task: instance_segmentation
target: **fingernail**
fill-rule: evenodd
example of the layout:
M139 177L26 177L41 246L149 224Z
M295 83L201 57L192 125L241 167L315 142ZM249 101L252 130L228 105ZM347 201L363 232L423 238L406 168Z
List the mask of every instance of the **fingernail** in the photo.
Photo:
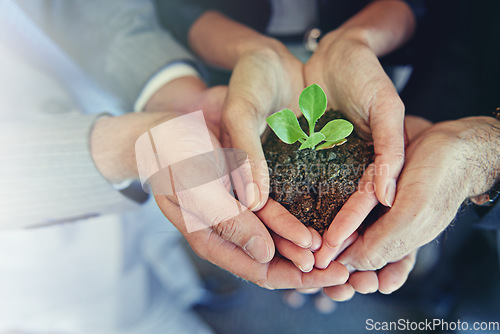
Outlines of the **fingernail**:
M339 247L339 244L335 245L331 245L326 239L325 241L326 244L329 248L334 249L335 249Z
M323 265L319 263L316 263L315 266L317 269L323 270L327 268L330 263L329 261L326 265Z
M321 247L321 243L313 244L313 242L309 248L312 252L314 252L318 251Z
M297 266L302 272L307 273L311 271L312 271L313 267L312 266L308 269L301 268L303 267L297 264Z
M392 207L393 204L395 199L396 191L396 180L390 180L387 186L385 196L385 205L389 207Z
M258 262L262 263L266 263L269 261L270 253L269 248L263 237L258 236L254 236L248 241L244 247L245 252L251 257Z
M252 211L256 208L260 206L260 201L259 203L260 197L260 191L257 185L253 182L251 182L245 187L246 206Z
M263 283L265 284L262 284L262 287L269 290L274 290L274 287L273 287L267 283Z
M312 247L313 243L312 245L312 241L310 241L307 245L303 242L295 244L300 247L306 249L310 249L308 248Z

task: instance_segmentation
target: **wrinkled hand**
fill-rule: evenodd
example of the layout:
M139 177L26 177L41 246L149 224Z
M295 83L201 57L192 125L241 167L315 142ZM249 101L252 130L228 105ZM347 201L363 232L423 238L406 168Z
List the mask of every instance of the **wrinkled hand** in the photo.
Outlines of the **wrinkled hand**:
M421 246L433 240L450 224L463 201L469 197L481 194L488 190L500 176L500 166L498 160L500 137L500 122L491 118L475 117L455 121L439 123L425 130L407 149L407 160L398 183L398 194L393 207L372 225L346 250L338 257L338 261L359 271L351 275L349 280L350 286L328 288L327 292L333 297L343 299L352 296L354 289L364 293L376 290L377 284L380 292L389 292L403 284L414 263L415 251ZM375 200L370 197L370 190L362 193L355 193L334 221L324 238L324 247L318 252L324 254L340 253L327 245L337 243L355 230L369 213L358 208L368 206L356 205L356 200L369 201L375 206ZM373 270L381 269L377 276ZM361 189L368 184L360 184Z
M372 163L366 170L358 186L358 191L352 195L334 219L330 227L324 236L324 242L320 251L315 254L317 267L324 268L334 259L359 238L356 231L369 213L378 203L373 187L375 171L375 167ZM390 263L379 271L357 271L351 266L349 280L346 284L334 287L325 288L325 293L333 299L338 301L342 301L352 298L355 292L366 294L378 291L388 294L400 288L406 280L415 263L416 257L416 250L396 263ZM420 134L431 126L431 123L423 119L407 115L405 122L408 135L410 140L414 140ZM335 247L330 245L341 245Z
M223 107L223 130L222 137L224 146L238 148L246 152L249 156L251 167L243 177L243 181L247 188L248 197L254 197L254 202L251 206L251 210L258 210L264 206L268 198L269 186L269 176L260 138L267 125L265 119L272 113L298 102L298 97L304 86L302 71L303 67L302 63L289 53L286 47L277 42L271 47L262 47L245 53L237 62L232 74L226 100Z
M373 140L375 153L375 176L376 194L379 202L387 206L391 206L394 200L396 188L396 181L403 165L404 159L404 133L403 129L404 111L404 106L393 84L384 71L375 54L361 37L352 32L339 29L328 34L321 40L315 53L305 65L305 77L307 85L316 83L323 87L327 95L330 106L334 109L342 111L348 119L355 123L358 134L368 140Z
M347 270L339 264L334 265L336 269L328 275L318 270L313 270L314 256L309 248L318 249L321 244L321 238L312 233L278 203L271 201L255 215L243 205L248 206L239 176L233 173L233 185L224 173L224 153L219 150L221 146L218 137L222 105L227 90L226 86L207 89L197 77L183 77L167 84L155 94L146 106L146 111L171 110L179 111L177 116L202 109L209 131L201 124L196 125L189 121L162 129L160 133L164 138L155 139L155 148L159 155L166 157L171 163L212 151L220 153L200 160L176 169L172 167L172 172L155 182L162 184L175 184L175 194L165 195L155 194L156 201L166 216L183 234L194 250L199 256L208 260L239 276L268 288L324 286L343 283L347 278ZM212 180L209 170L215 170L220 175L224 175L218 180ZM229 193L234 185L240 198L239 202ZM275 250L273 240L280 252L286 259L274 255ZM239 172L244 171L245 164L238 160ZM272 232L272 238L267 230L266 225ZM165 118L156 123L161 125ZM193 184L194 180L200 180L197 184ZM204 178L211 181L205 184Z
M172 184L173 194L162 195L155 192L155 198L160 208L167 218L176 226L199 256L241 277L266 288L311 288L345 283L348 276L347 268L335 262L328 271L324 271L305 267L304 262L314 258L308 247L312 247L313 239L308 229L292 216L279 204L271 200L256 215L248 209L245 200L237 201L230 193L231 183L224 168L224 156L216 156L201 157L194 164L183 164L181 168L176 168L174 162L169 172L162 178L155 180L159 188ZM196 127L192 119L183 124L174 124L170 129L160 129L162 137L157 140L154 132L156 150L161 161L166 155L169 161L181 161L187 157L201 154L212 145L216 152L220 147L216 137L209 132L210 139L203 138L203 130ZM278 249L295 248L294 253L290 256L295 262L276 256L273 241L263 222L273 231L275 240L279 240ZM222 177L205 183L204 179L210 179L210 170L214 170ZM186 139L192 133L200 135ZM240 185L235 184L236 191L241 190ZM235 174L237 170L232 172L233 181ZM158 143L170 143L165 146ZM301 258L305 254L310 257Z
M388 263L399 260L419 247L433 240L450 224L464 200L469 197L481 194L488 190L499 177L498 147L500 127L497 120L484 117L472 117L459 120L439 123L431 127L416 139L407 149L407 160L398 184L398 194L393 208L376 222L345 252L339 257L339 261L350 265L359 270L374 270L382 268Z

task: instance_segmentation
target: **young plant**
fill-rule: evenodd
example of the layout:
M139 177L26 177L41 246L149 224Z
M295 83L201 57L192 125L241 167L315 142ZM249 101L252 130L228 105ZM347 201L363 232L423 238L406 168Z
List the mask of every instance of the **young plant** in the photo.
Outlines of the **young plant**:
M341 119L336 119L329 122L318 132L314 132L316 123L321 116L325 113L327 106L327 98L322 88L318 84L313 84L302 91L299 98L299 107L302 113L309 125L309 136L301 128L297 118L292 110L288 109L284 109L269 116L266 120L279 139L288 144L292 144L298 141L301 143L299 150L309 148L318 150L331 148L346 142L345 138L351 134L353 130L353 125L348 121Z

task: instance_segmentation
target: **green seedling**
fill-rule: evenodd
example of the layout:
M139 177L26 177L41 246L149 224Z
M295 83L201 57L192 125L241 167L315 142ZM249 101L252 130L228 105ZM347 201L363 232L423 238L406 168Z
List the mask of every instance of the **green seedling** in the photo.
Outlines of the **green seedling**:
M348 121L341 119L336 119L329 122L318 132L314 132L316 123L325 112L327 107L327 100L326 95L321 87L317 84L313 84L302 91L299 98L299 107L302 113L309 125L309 136L301 128L297 118L292 110L288 109L284 109L269 116L266 120L279 139L288 144L292 144L298 141L301 143L299 150L309 148L318 150L331 148L346 142L346 137L352 133L353 129L353 125Z

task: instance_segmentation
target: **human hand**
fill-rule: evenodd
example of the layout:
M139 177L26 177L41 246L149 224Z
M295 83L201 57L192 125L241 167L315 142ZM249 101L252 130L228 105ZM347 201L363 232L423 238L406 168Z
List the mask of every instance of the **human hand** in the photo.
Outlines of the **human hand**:
M393 84L382 68L375 54L365 42L355 34L350 31L333 31L322 39L317 50L305 66L305 77L308 84L316 83L323 87L326 93L331 107L336 110L341 110L348 119L355 123L358 134L366 140L373 140L375 153L375 184L377 197L382 204L389 206L393 204L396 188L396 180L404 163L404 133L403 129L404 105L399 97Z
M269 185L268 172L260 140L260 136L267 125L265 121L267 116L281 108L289 106L292 101L296 102L304 84L302 72L303 64L292 56L284 45L249 28L215 11L208 11L199 17L190 29L189 38L190 47L205 61L215 66L233 71L230 82L227 97L223 106L222 129L222 142L224 146L243 150L248 158L250 168L242 168L240 182L246 188L237 194L245 199L251 209L257 211L267 203ZM281 253L305 271L312 268L314 258L310 250L301 248L273 234L276 246ZM321 244L319 234L306 230L304 238L314 239L309 247L316 249ZM280 219L295 219L287 211Z
M181 223L175 225L186 238L193 250L201 257L223 268L240 277L267 289L312 288L342 284L348 279L348 273L345 267L335 262L326 270L313 269L307 273L300 271L291 261L275 255L270 262L260 263L252 259L239 247L223 238L211 229L205 229L190 233L186 229L185 224ZM170 221L175 222L183 221L179 207L165 197L156 197L157 203ZM258 216L264 221L279 221L280 213L273 204L268 206L273 201L269 201L264 208L259 211ZM246 215L253 214L248 210Z
M220 128L221 111L223 100L227 91L227 87L223 86L207 89L205 85L199 78L192 76L187 76L170 82L159 90L151 99L145 107L145 111L171 110L175 110L181 113L186 113L201 109L203 111L208 127L213 135L210 141L218 143L218 136ZM307 272L312 270L314 263L314 257L310 249L317 250L321 245L321 238L317 232L311 229L308 231L304 228L296 230L305 234L304 238L307 242L299 246L286 238L288 230L290 232L290 223L287 221L292 221L300 226L303 225L297 219L283 209L280 210L284 212L279 218L281 224L274 224L272 237L280 254L290 260L302 271ZM240 192L240 196L245 195Z
M330 295L348 297L353 293L353 288L372 291L377 286L373 270L384 268L378 273L379 287L383 287L380 274L390 271L395 272L402 271L393 278L407 277L406 269L411 269L415 251L421 246L431 241L443 231L453 219L460 205L466 198L484 193L500 178L500 164L498 160L500 137L500 122L487 117L473 117L454 121L439 123L425 130L407 149L407 161L398 183L398 193L394 206L371 226L345 251L338 257L338 261L360 271L350 276L351 287L331 288ZM336 239L354 229L363 221L367 213L354 210L354 206L339 218L325 236L325 243L335 243ZM355 280L355 274L360 276Z
M246 208L244 196L239 202L229 193L233 182L238 194L240 190L236 175L239 170L228 171L225 166L224 156L218 155L221 149L213 135L197 126L198 121L189 114L160 125L150 131L158 159L168 172L153 174L149 171L147 178L158 205L165 215L181 232L198 255L244 278L268 288L317 287L324 285L341 284L347 279L347 269L336 262L328 275L319 270L312 270L313 262L305 265L304 261L309 261L314 258L308 249L313 243L313 238L307 228L291 215L279 204L271 200L256 215ZM276 248L284 250L296 247L292 256L288 256L294 263L274 255L274 244L262 221L276 233L275 240L280 240ZM140 170L151 170L140 148L145 146L138 142L137 148ZM191 163L185 163L189 157L198 157ZM149 145L149 135L143 139ZM151 158L152 164L156 164L156 158ZM192 133L197 134L187 140ZM205 152L215 152L208 156Z
M417 248L431 241L443 231L454 218L460 206L465 199L485 193L500 177L500 163L498 159L500 152L500 121L487 117L471 117L458 120L439 123L434 125L417 138L408 148L406 164L398 184L398 194L394 207L369 228L338 260L348 263L359 270L372 270L382 268L386 263L399 260Z
M221 112L223 103L227 93L227 86L218 86L207 88L206 84L198 77L189 75L178 78L169 82L156 91L148 101L144 108L144 112L158 112L173 111L183 114L193 112L198 110L202 110L209 128L215 135L216 137L220 137Z
M251 167L243 177L244 182L248 196L253 196L254 201L250 208L256 211L263 207L267 201L269 189L269 178L267 166L261 143L260 136L267 126L266 119L270 114L285 107L289 107L291 103L297 103L299 94L304 87L304 82L302 76L302 63L289 53L286 47L276 42L272 42L270 46L263 45L244 53L238 60L232 74L226 100L223 107L223 127L222 138L224 146L238 148L247 152Z
M307 85L316 83L323 87L327 95L330 105L333 109L342 111L356 126L358 134L365 139L373 140L375 153L375 189L378 200L384 205L389 207L393 204L396 188L396 182L404 161L404 134L403 130L404 106L391 81L384 71L377 58L391 52L406 42L412 36L415 26L415 18L409 6L402 1L373 1L341 26L323 37L320 42L317 49L305 66L305 77Z
M268 115L297 101L301 91L304 87L303 64L291 54L283 44L229 18L215 11L207 11L197 19L190 29L189 42L192 49L205 61L215 66L232 70L227 97L223 106L222 129L222 142L224 146L241 149L248 154L251 168L241 175L246 188L247 198L254 198L250 209L257 211L267 203L269 188L269 177L267 167L260 140L260 136L266 128L265 120Z
M358 190L352 195L334 219L330 227L325 234L322 248L315 255L317 268L324 268L348 247L355 242L359 235L356 231L368 214L378 203L373 187L375 171L372 163L367 168L358 186ZM351 274L347 283L340 286L326 288L325 293L333 299L339 301L350 299L357 292L365 294L377 291L388 294L400 288L406 280L414 265L416 258L416 251L403 259L394 263L389 264L378 272L374 271L356 271L351 265L350 269ZM406 115L405 122L405 129L409 140L414 140L424 131L430 127L431 123L421 118Z

